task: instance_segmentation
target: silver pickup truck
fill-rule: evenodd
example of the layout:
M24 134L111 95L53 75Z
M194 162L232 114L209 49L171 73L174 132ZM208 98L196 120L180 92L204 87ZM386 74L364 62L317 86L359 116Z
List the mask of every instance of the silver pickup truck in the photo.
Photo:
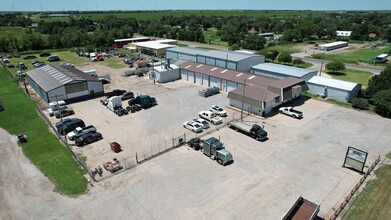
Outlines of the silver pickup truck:
M292 108L294 107L281 107L279 110L280 113L285 114L294 118L299 118L299 119L303 117L303 113L294 109Z
M88 133L95 132L96 130L96 128L92 125L82 128L80 127L78 127L74 130L68 133L67 136L69 140L74 140L83 135Z

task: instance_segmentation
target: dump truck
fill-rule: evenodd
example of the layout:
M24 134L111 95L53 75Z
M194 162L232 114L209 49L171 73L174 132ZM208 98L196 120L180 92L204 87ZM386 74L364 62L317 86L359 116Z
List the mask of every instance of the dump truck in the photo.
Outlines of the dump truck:
M74 130L68 133L67 136L69 140L74 140L84 135L85 134L93 132L97 131L96 130L96 128L92 125L91 125L83 128L82 127L78 127Z
M232 154L227 150L225 148L223 144L218 139L214 137L211 137L202 141L200 138L195 138L188 141L188 145L194 149L196 150L201 149L204 155L205 155L216 161L221 165L225 165L233 160Z
M301 196L299 196L299 197L284 217L283 220L289 220L293 219L302 220L311 220L315 219L320 209L320 205L314 203L306 199Z
M267 133L264 129L264 126L261 126L257 124L248 124L244 122L236 120L234 120L227 123L230 128L232 128L237 131L239 131L259 141L268 139L267 138Z
M115 158L111 161L110 161L103 163L104 168L108 171L112 173L116 172L117 171L122 169L123 168L118 159Z

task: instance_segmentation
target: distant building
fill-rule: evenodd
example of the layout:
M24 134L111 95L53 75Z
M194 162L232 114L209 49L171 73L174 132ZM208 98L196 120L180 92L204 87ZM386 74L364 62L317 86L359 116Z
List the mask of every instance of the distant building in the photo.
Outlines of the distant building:
M143 42L133 43L136 46L137 50L144 54L160 57L164 56L166 54L166 50L169 48L171 48L176 47L177 41L178 40L168 39L162 39L164 40L159 40Z
M67 14L51 14L47 17L68 17L71 15Z
M177 47L173 48L167 49L166 53L166 57L176 60L183 60L201 63L234 70L250 72L251 66L256 65L265 61L265 57L262 55L250 54L239 52L228 51L218 50L205 50L196 48L182 47Z
M261 33L257 35L259 36L263 36L267 41L275 39L274 38L274 33Z
M348 46L348 42L342 41L338 41L336 42L325 44L319 45L317 48L317 49L326 51L330 51L336 49L342 48Z
M336 34L336 36L339 37L344 37L349 38L351 35L352 31L338 31L337 29Z
M263 63L253 66L251 69L251 73L258 75L274 78L279 79L283 78L292 77L302 79L306 81L306 82L312 77L316 75L317 75L317 71L303 68L299 68L285 65L270 63Z
M388 54L383 54L379 55L376 57L375 58L374 63L387 63L388 59Z
M137 37L135 38L119 39L114 40L114 43L112 45L113 48L124 48L122 47L129 45L127 44L141 42L150 41L150 38L148 37Z
M314 76L309 80L307 84L309 88L309 92L313 94L318 95L322 97L335 99L341 101L347 102L351 102L352 99L356 97L361 89L361 84L354 83L335 79L317 76Z
M73 102L94 98L104 95L104 92L102 82L96 77L91 76L73 67L64 67L56 65L45 65L36 69L29 71L26 73L29 84L41 97L45 101L48 103L56 101L56 95L59 100L63 100Z
M377 34L375 33L370 33L369 36L369 38L375 39L377 36Z

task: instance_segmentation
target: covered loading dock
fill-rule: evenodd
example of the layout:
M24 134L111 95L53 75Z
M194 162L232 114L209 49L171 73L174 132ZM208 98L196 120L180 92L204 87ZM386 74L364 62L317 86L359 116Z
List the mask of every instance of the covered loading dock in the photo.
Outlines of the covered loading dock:
M351 102L352 99L356 97L361 89L361 84L354 83L335 79L322 77L318 76L313 76L308 82L309 92L313 94L321 96L326 98L330 98L346 102Z
M317 75L317 71L303 68L300 68L283 65L271 63L263 63L253 66L251 69L251 73L258 75L274 78L281 79L279 78L293 77L305 80L306 82L313 77Z
M56 65L45 65L41 67L30 71L26 73L29 84L42 98L45 102L49 103L57 100L65 100L69 102L74 102L88 99L104 95L104 92L102 82L97 78L89 75L73 67L64 67Z
M194 48L184 47L176 47L174 48L170 48L166 50L166 58L169 58L177 60L183 60L195 62L215 66L235 70L240 71L244 71L249 72L251 67L260 63L264 63L265 59L264 55L258 55L246 53L228 51L216 50L206 50Z

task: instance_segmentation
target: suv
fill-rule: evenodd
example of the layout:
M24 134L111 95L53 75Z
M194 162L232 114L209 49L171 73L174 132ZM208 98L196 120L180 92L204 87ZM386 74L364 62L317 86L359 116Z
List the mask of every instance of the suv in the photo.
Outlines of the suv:
M85 126L85 125L84 121L78 118L72 118L68 120L69 119L65 118L64 117L63 122L61 125L61 121L56 122L56 128L58 133L64 135L74 130L75 128L80 127L84 128ZM62 125L63 123L64 127L62 129Z
M220 116L223 117L227 116L227 112L222 108L216 105L213 105L210 109L211 112L215 113L215 114Z
M134 93L132 92L126 92L120 95L122 101L134 98Z
M84 135L80 137L75 140L75 145L77 146L81 146L92 143L99 140L103 139L102 134L98 132L93 132Z
M49 56L47 59L49 62L60 61L60 58L56 55L51 55L53 56Z
M58 111L55 113L55 117L58 118L64 117L75 114L75 113L72 109L68 109L64 108L66 109L62 109Z
M41 52L39 56L42 57L50 56L51 54L47 52L42 52L42 54Z
M28 55L24 57L22 58L24 59L36 59L37 57L33 55Z

